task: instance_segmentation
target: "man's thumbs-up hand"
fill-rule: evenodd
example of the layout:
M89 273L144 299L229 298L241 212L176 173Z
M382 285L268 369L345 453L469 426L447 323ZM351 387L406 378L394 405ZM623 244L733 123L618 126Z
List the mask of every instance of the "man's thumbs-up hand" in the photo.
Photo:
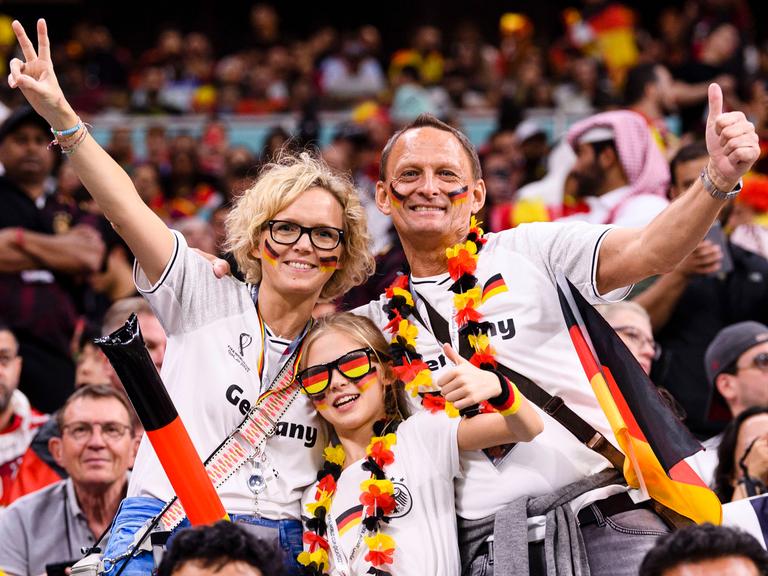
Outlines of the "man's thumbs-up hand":
M709 176L719 191L728 192L734 188L740 179L752 166L759 156L759 140L753 124L747 120L743 112L737 111L723 113L723 94L719 85L714 83L709 85L708 96L709 109L706 127L706 143L710 158L708 169Z

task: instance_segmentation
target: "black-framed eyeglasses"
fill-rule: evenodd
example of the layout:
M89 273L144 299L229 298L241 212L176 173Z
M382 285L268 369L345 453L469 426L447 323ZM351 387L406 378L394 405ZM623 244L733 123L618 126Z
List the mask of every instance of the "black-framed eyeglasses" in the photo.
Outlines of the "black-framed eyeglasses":
M369 374L373 369L374 351L367 347L348 352L331 362L308 367L297 374L296 379L308 395L316 398L321 397L329 386L332 378L332 372L335 368L342 376L354 382Z
M337 228L328 226L306 227L293 222L281 220L269 220L268 224L270 235L273 241L279 244L286 245L291 245L297 242L303 234L307 234L312 245L316 248L322 250L331 250L336 248L344 239L344 231Z
M762 372L768 372L768 352L761 352L754 356L752 360L746 365L742 366L736 365L737 369L740 370L748 369L752 368L760 370Z
M646 336L633 326L621 326L613 328L615 332L626 337L632 344L640 348L645 345L650 346L654 351L653 359L658 360L661 355L661 346L652 338Z
M75 422L62 426L62 433L71 436L76 442L81 442L91 438L96 427L100 428L102 436L108 440L115 441L120 440L131 428L131 426L116 422L91 423L89 422Z

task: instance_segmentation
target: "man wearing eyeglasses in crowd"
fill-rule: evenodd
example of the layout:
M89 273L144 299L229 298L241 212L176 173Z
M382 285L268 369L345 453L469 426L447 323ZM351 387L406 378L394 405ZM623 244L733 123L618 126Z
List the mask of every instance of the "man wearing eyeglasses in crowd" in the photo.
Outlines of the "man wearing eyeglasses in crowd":
M132 466L138 444L130 406L123 393L110 386L94 385L80 388L71 395L57 415L62 437L50 439L50 450L58 464L67 471L69 478L17 500L0 516L0 570L9 576L36 575L50 573L47 566L63 563L69 564L81 557L81 547L94 545L98 537L107 530L126 492L128 469Z

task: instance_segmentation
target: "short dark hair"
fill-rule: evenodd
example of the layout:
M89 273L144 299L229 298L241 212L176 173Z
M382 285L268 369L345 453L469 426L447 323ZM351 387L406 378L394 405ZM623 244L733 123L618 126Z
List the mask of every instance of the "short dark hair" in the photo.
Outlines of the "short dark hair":
M670 162L671 184L677 186L678 184L676 174L676 169L679 164L704 157L710 156L704 141L697 141L690 144L688 144L679 149Z
M732 483L736 472L734 459L738 434L743 423L748 419L759 414L768 413L768 407L760 406L753 406L742 411L728 424L723 432L717 452L718 458L718 463L714 473L714 490L721 502L726 503L732 500L734 489Z
M93 384L79 387L68 397L61 409L57 411L55 417L58 428L62 431L64 424L64 415L69 405L82 398L103 399L114 399L120 402L126 410L129 418L131 429L131 436L136 433L137 419L134 409L126 395L123 391L110 385L102 384Z
M631 106L637 103L643 98L646 87L650 84L654 84L658 82L657 68L659 64L652 62L645 62L637 65L629 70L627 74L624 90L624 101L627 106Z
M158 576L170 576L187 562L199 562L204 568L212 568L216 573L228 564L235 562L243 562L260 570L264 576L283 576L285 573L282 556L275 547L257 538L242 527L231 522L221 521L212 525L189 528L180 531L173 539L158 569Z
M482 176L482 171L477 151L466 135L459 130L440 120L432 114L425 113L419 115L415 120L393 134L384 147L381 157L380 165L379 180L386 181L386 170L389 157L394 146L401 136L406 132L415 129L428 127L450 133L458 140L468 157L472 166L472 176L474 180L479 180Z
M10 333L18 349L19 344L18 339L15 334L14 331L9 324L4 321L5 320L0 319L0 332L6 332Z
M739 529L709 524L701 524L687 527L660 538L655 546L646 555L640 567L639 576L663 576L666 571L681 565L734 556L751 560L761 575L768 575L768 554L754 537Z

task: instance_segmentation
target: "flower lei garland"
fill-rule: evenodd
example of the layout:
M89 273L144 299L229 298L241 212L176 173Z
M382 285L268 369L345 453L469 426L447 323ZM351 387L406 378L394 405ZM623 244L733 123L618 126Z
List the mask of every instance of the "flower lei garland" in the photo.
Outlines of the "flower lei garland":
M380 531L380 522L389 523L389 515L395 510L394 485L386 476L384 468L395 461L391 448L396 442L395 432L380 436L375 433L365 451L367 458L362 465L363 469L371 472L371 478L361 483L360 501L363 505L364 516L362 523L369 535L362 537L368 550L364 559L372 565L367 573L376 576L392 576L387 567L394 562L395 540ZM298 555L297 560L302 566L302 573L308 576L325 576L329 569L329 544L326 536L328 529L326 518L329 513L339 478L343 469L345 455L342 445L325 447L323 468L318 472L318 481L314 501L307 504L306 509L311 518L306 525L303 540L308 549Z
M396 378L401 381L412 397L421 396L422 407L432 412L445 411L449 417L456 417L460 412L435 389L430 369L416 350L417 326L409 319L415 307L413 297L409 290L409 276L401 275L384 292L389 301L383 306L390 322L383 328L392 334L389 350ZM491 370L496 368L495 354L488 335L490 324L482 321L482 314L476 309L482 300L482 291L475 274L479 253L486 241L483 237L484 232L472 215L467 240L446 249L448 272L454 282L448 289L454 293L454 303L460 336L466 336L474 352L469 361L481 369ZM480 402L480 413L495 411L488 401Z

